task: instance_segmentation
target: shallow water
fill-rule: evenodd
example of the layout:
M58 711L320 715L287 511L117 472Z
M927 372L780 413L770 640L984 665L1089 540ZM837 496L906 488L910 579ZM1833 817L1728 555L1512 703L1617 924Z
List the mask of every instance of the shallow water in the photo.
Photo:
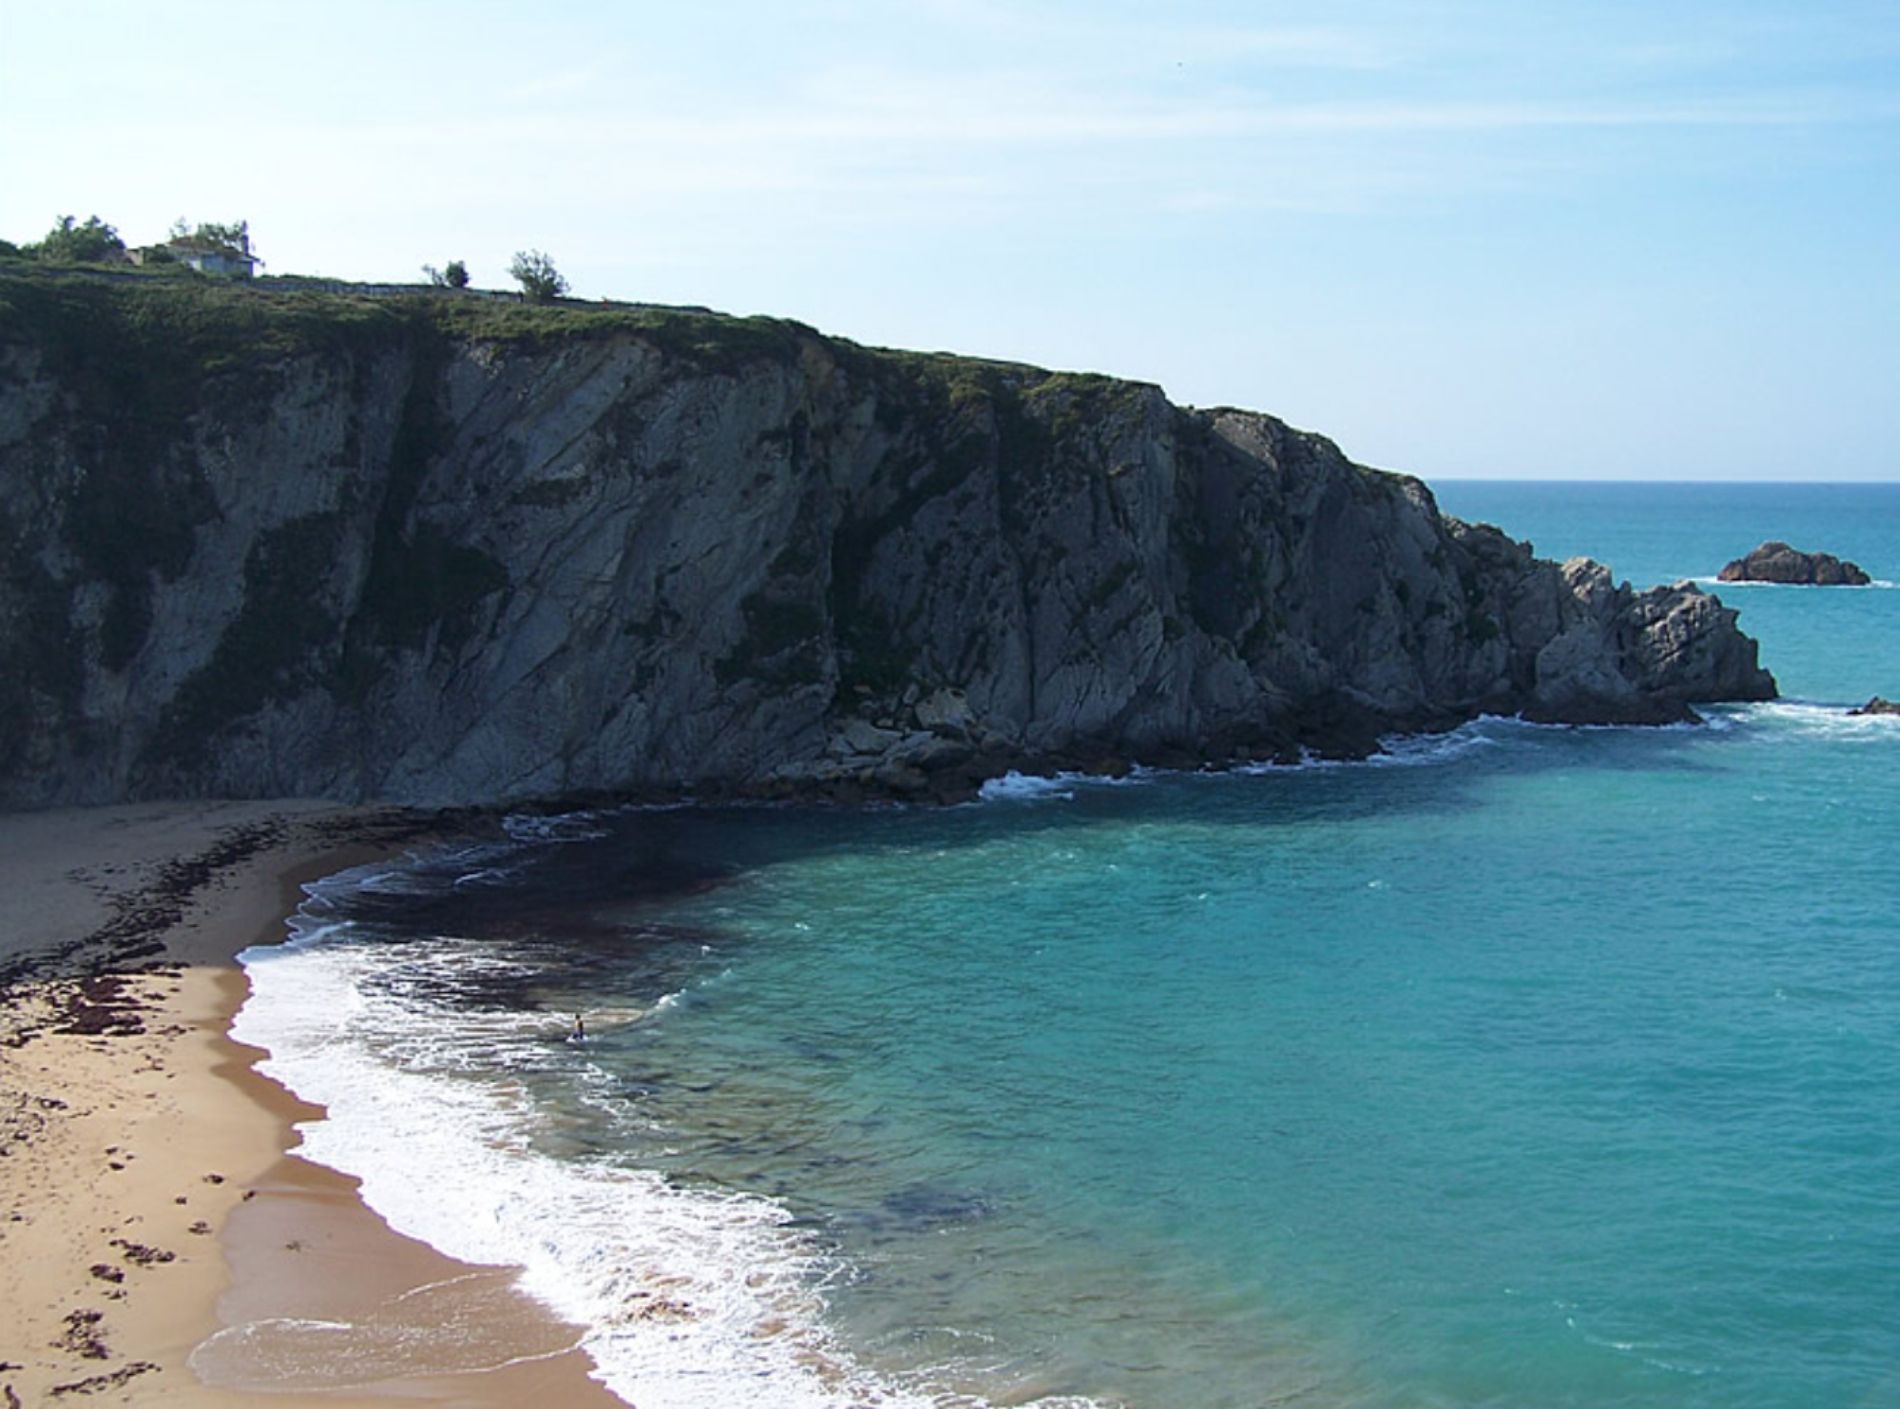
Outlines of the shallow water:
M1749 588L1729 595L1795 702L1718 711L1701 730L1547 729L1489 720L1365 765L1006 787L985 804L945 811L688 810L520 826L520 840L330 882L307 910L296 945L248 955L256 994L239 1023L296 1091L331 1107L309 1151L356 1174L392 1223L460 1256L522 1263L533 1291L589 1323L609 1382L643 1405L1094 1402L1146 1406L1781 1406L1880 1403L1900 1393L1900 862L1888 844L1900 796L1900 720L1844 717L1900 655L1896 592ZM1550 555L1590 547L1637 583L1706 575L1767 536L1838 552L1900 580L1892 489L1440 486L1447 511L1497 520ZM562 1041L576 1009L587 1013L588 1041Z

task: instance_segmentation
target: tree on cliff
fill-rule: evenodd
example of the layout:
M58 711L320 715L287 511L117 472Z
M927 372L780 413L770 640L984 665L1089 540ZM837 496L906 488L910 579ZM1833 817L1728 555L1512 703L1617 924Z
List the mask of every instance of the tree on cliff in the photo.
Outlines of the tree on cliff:
M567 280L559 273L550 257L538 250L518 251L514 256L510 268L510 275L520 283L524 296L535 302L549 302L565 294L569 287Z
M91 263L114 262L124 255L125 246L116 229L93 215L83 224L77 224L73 216L60 216L56 224L34 250L40 259L65 263Z
M433 286L458 290L468 287L470 279L465 263L459 259L449 261L445 267L438 270L434 265L424 265L423 268Z

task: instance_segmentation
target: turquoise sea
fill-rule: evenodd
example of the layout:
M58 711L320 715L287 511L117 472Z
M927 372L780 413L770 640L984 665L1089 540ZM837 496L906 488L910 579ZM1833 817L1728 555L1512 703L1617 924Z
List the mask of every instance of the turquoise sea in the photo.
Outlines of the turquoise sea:
M1900 1402L1900 718L1848 718L1847 707L1900 684L1900 486L1463 483L1434 486L1446 511L1496 523L1552 558L1587 552L1638 585L1702 577L1771 536L1856 559L1884 584L1866 589L1721 588L1782 684L1780 703L1711 709L1704 727L1578 730L1488 719L1364 763L1106 782L1015 780L965 808L659 810L510 822L513 837L337 877L315 889L290 944L246 955L255 991L236 1032L329 1117L306 1128L308 1154L354 1173L391 1222L463 1257L521 1263L527 1287L585 1325L607 1381L640 1407L852 1405L1606 1409L1801 1409ZM588 1040L561 1040L579 1010Z

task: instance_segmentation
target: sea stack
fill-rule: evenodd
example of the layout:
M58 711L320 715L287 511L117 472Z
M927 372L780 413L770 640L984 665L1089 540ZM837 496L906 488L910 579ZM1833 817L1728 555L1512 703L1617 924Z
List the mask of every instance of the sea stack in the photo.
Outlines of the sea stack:
M1718 574L1719 580L1726 582L1763 582L1794 585L1832 585L1865 586L1872 579L1856 564L1825 553L1802 552L1781 541L1767 541L1742 558L1731 561Z

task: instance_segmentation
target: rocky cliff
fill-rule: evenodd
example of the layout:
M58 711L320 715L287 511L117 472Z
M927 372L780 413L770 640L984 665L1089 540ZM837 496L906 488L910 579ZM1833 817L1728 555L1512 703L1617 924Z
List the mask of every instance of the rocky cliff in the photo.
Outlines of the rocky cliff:
M1809 553L1794 549L1783 541L1766 541L1741 558L1730 561L1717 574L1721 582L1766 582L1790 585L1867 586L1872 578L1858 565L1824 552Z
M1769 697L1775 687L1728 609L1688 585L1633 594L1592 562L1546 563L1496 531L1442 517L1422 482L1353 465L1328 441L1255 413L1175 407L1153 386L974 360L867 350L790 323L621 306L538 308L465 296L371 296L0 271L0 803L17 806L171 795L299 795L451 802L683 784L953 792L1012 763L1286 756L1308 746L1362 753L1383 730L1439 728L1487 710L1551 720L1657 722L1687 717L1691 701Z

